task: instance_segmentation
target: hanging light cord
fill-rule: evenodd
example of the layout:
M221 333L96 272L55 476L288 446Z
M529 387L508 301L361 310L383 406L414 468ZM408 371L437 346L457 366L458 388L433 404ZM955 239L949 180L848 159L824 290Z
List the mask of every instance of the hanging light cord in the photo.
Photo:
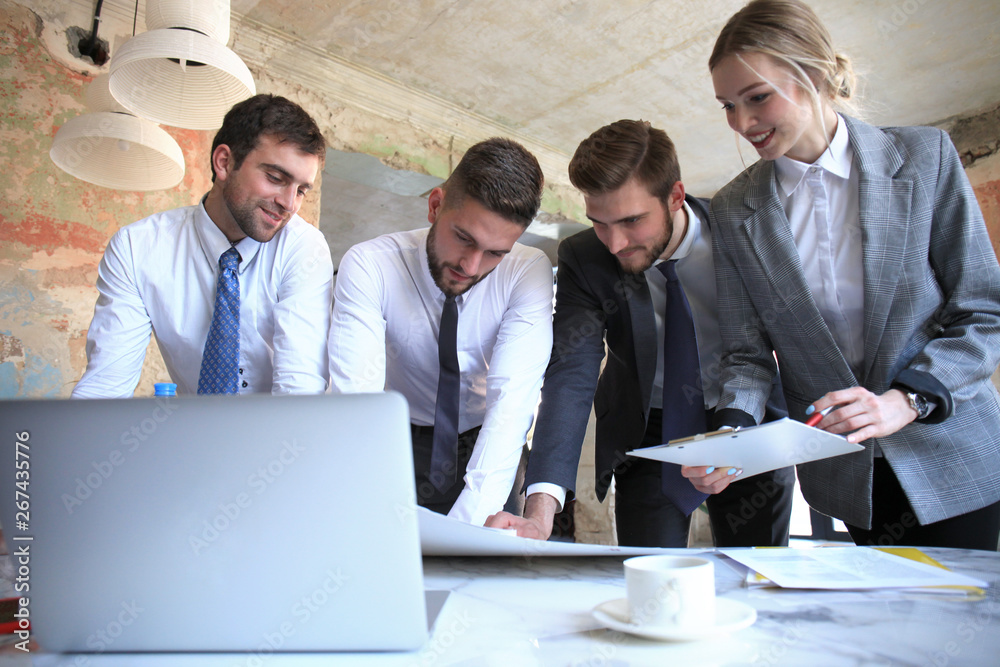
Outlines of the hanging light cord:
M101 18L100 18L103 2L105 0L98 0L96 6L93 21L92 31L87 51L88 54L94 54L98 38L98 30Z
M136 0L136 3L133 24L133 30L132 35L134 38L136 31L137 18L138 12L139 0Z

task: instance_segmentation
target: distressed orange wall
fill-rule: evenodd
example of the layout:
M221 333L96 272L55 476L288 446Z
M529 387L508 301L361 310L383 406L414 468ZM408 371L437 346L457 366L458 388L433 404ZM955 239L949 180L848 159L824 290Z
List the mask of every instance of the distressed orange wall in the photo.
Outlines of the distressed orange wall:
M1000 259L1000 152L978 160L968 167L966 171L975 192L982 211L995 253ZM993 375L994 384L1000 389L1000 367ZM995 136L1000 136L1000 127L997 127Z
M47 50L41 37L42 21L28 8L0 0L0 193L0 338L0 397L67 397L86 366L85 342L96 299L97 268L107 241L121 227L156 212L193 204L211 188L209 158L214 131L194 131L163 126L176 139L185 156L186 172L182 183L172 190L145 193L118 191L95 186L75 178L57 168L47 155L57 129L69 119L86 112L85 88L92 78L69 68ZM169 379L154 341L150 346L137 395L152 395L152 383ZM318 181L299 214L313 224L318 224L321 185Z
M208 156L214 133L165 128L178 141L184 153L187 170L183 183L173 190L150 193L121 192L90 185L59 170L47 156L54 132L67 120L85 112L84 89L91 79L54 59L40 40L41 21L29 8L0 0L0 257L0 398L23 396L67 396L85 367L85 341L96 298L96 270L106 242L118 228L155 212L194 203L209 189ZM995 250L1000 256L1000 155L979 159L967 170L986 218ZM344 125L330 125L330 102L301 92L293 82L272 81L264 71L256 73L277 91L301 101L316 118L326 118L328 139L336 147L354 150L368 146L366 142L348 143ZM137 394L150 394L152 382L166 378L154 344ZM316 187L300 214L314 225L319 218L320 187ZM373 133L390 122L380 118L362 125ZM355 110L341 109L338 114L352 114Z
M6 3L0 6L0 198L4 202L0 209L0 397L29 396L68 396L85 365L85 340L96 297L96 269L107 240L120 227L160 210L191 204L210 188L207 160L213 133L166 128L184 151L187 169L183 183L172 190L150 193L121 192L90 185L59 170L47 156L55 132L66 120L86 112L84 90L91 77L72 71L52 58L39 39L41 23L29 9Z
M995 155L983 161L975 163L967 170L984 217L996 254L1000 259L1000 155Z

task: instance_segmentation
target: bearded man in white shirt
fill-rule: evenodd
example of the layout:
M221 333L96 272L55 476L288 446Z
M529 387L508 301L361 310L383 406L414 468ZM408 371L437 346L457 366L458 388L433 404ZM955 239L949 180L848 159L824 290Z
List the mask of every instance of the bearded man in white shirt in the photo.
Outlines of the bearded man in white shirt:
M139 379L150 335L152 331L178 394L211 393L322 393L327 388L326 349L332 294L332 261L324 235L296 215L325 158L326 143L315 121L301 107L282 97L259 94L232 107L213 141L211 160L213 187L199 204L157 214L121 228L109 242L99 268L97 287L99 294L87 342L88 367L73 391L73 398L111 398L132 396ZM214 359L210 370L208 348L219 344L215 332L221 309L223 255L232 257L226 308L231 317L222 372ZM216 372L215 383L209 381L209 371Z
M350 248L339 267L329 342L332 389L335 393L396 390L409 399L418 504L478 526L503 507L512 489L551 348L552 266L543 252L515 243L538 211L544 178L535 158L516 142L496 137L472 146L446 182L428 194L428 228L385 235ZM445 344L439 345L439 332L447 329L441 318L450 307L458 311L453 355L457 349L457 423L445 428L441 421L443 399ZM435 430L440 437L445 429L457 434L444 462L435 454Z

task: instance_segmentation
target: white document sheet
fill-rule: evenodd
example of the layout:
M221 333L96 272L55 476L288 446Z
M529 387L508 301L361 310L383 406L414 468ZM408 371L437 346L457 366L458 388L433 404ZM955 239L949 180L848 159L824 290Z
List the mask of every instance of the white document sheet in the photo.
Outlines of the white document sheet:
M742 467L745 477L789 466L862 450L862 445L848 443L845 437L829 433L788 418L744 429L713 432L657 446L629 451L629 455L691 466Z
M762 548L719 549L721 553L757 572L783 588L847 590L861 590L934 586L972 586L987 589L988 583L978 579L867 547L818 547L807 549L783 548Z
M422 551L423 556L517 556L530 557L553 556L632 556L652 554L671 554L690 555L703 550L632 547L625 547L552 541L542 541L518 537L513 532L471 525L423 508L417 507Z

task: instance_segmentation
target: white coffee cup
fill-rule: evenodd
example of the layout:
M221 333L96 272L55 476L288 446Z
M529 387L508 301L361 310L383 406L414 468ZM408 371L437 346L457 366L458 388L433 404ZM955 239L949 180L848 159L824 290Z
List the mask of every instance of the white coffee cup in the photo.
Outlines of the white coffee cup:
M703 558L680 556L662 556L657 555L630 558L624 561L624 565L630 622L635 625L683 630L703 627L715 623L715 600L714 567L712 562Z

